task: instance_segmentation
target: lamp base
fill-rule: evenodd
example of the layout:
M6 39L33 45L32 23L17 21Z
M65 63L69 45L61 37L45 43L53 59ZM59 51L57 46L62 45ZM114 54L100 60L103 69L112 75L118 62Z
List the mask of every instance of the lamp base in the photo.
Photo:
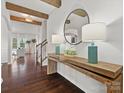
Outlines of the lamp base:
M55 51L56 55L60 55L60 46L58 44L55 49Z
M88 63L97 64L98 63L97 52L97 46L91 45L92 46L88 46Z

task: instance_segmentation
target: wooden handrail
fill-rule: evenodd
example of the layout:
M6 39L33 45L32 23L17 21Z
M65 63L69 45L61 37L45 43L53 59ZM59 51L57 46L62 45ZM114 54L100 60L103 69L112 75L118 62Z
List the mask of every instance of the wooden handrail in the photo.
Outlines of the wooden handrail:
M43 44L42 44L41 48L42 47L48 43L47 41Z
M48 58L49 57L46 57L42 59L42 62Z
M45 39L45 40L35 46L37 47L41 45L45 42L47 42L47 39Z

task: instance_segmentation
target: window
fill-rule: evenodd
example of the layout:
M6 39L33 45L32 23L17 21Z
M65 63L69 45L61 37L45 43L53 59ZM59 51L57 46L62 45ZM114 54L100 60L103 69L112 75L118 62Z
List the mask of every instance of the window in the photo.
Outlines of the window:
M15 49L17 49L17 38L13 38L12 42L13 42L12 48Z
M23 38L20 42L20 46L21 48L25 48L25 44L23 40Z

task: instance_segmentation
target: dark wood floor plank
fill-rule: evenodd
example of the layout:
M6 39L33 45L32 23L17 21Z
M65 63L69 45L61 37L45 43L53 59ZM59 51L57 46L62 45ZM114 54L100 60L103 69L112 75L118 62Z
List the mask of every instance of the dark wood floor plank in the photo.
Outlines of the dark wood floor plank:
M10 65L6 64L3 64L2 69L2 77L4 81L2 84L2 92L0 93L84 93L84 92L67 80L63 77L57 73L56 73L52 75L47 75L46 70L47 67L46 66L42 67L40 67L40 64L35 63L33 55L26 55L24 59L20 59L16 62Z

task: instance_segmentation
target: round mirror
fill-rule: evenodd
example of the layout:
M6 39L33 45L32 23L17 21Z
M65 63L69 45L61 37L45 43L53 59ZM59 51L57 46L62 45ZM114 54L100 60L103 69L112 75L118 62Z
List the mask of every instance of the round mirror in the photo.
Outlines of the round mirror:
M72 11L67 18L64 25L64 35L65 39L69 44L74 45L80 44L82 41L82 26L83 26L89 23L89 17L86 11L82 9L77 9L73 11Z

